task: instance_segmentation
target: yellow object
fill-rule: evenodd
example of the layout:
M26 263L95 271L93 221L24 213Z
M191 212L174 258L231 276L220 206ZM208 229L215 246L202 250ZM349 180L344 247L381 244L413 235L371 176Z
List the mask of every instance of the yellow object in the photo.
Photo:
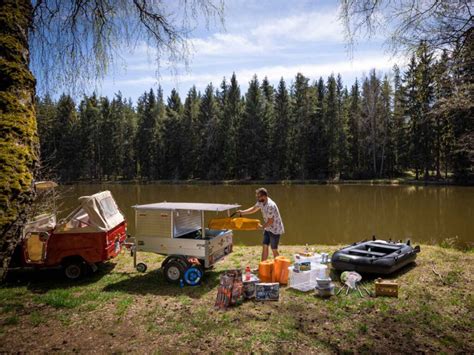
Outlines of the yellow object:
M282 256L275 257L272 279L273 282L278 282L281 284L285 284L285 286L288 282L288 268L289 268L291 264L291 260L286 257Z
M260 282L265 283L273 282L272 281L272 277L274 265L274 262L271 260L266 260L259 263L259 276Z
M28 257L31 262L42 262L45 249L44 251L45 246L44 242L40 240L40 238L38 234L33 234L26 240Z
M209 221L209 229L218 230L222 230L226 229L233 230L257 230L260 222L258 219L254 219L237 217L235 218L214 218Z

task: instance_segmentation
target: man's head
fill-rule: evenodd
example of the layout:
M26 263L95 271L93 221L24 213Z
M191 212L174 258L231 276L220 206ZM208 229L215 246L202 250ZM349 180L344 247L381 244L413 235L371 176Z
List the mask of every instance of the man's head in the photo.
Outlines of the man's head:
M256 198L258 202L262 203L266 203L268 198L268 193L266 189L262 187L261 187L256 190Z

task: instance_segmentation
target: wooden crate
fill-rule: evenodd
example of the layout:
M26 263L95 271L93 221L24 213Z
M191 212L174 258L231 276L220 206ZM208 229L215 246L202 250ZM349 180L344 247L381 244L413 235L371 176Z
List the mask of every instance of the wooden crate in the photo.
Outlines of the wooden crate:
M398 297L398 294L399 286L397 281L382 280L380 278L375 281L375 294L377 297L382 296L394 297Z

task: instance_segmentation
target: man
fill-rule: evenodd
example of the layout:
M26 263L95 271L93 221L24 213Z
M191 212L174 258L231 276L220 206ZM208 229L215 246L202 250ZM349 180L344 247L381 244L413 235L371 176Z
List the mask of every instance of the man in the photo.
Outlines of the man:
M256 190L256 195L257 201L255 205L245 210L239 210L237 211L241 216L254 213L261 209L264 221L264 224L258 226L264 230L263 237L262 262L268 258L268 247L271 246L274 258L278 256L278 246L280 237L284 232L284 228L278 207L274 201L269 197L266 189L262 187Z

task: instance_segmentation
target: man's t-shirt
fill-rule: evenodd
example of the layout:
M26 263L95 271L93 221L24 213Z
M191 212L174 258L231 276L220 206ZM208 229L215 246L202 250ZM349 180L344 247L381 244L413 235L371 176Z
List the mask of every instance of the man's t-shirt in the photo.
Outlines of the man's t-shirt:
M261 209L263 216L265 224L269 218L273 218L273 223L269 226L264 229L274 234L280 235L284 233L284 228L280 213L277 205L269 196L266 203L257 202L255 206Z

